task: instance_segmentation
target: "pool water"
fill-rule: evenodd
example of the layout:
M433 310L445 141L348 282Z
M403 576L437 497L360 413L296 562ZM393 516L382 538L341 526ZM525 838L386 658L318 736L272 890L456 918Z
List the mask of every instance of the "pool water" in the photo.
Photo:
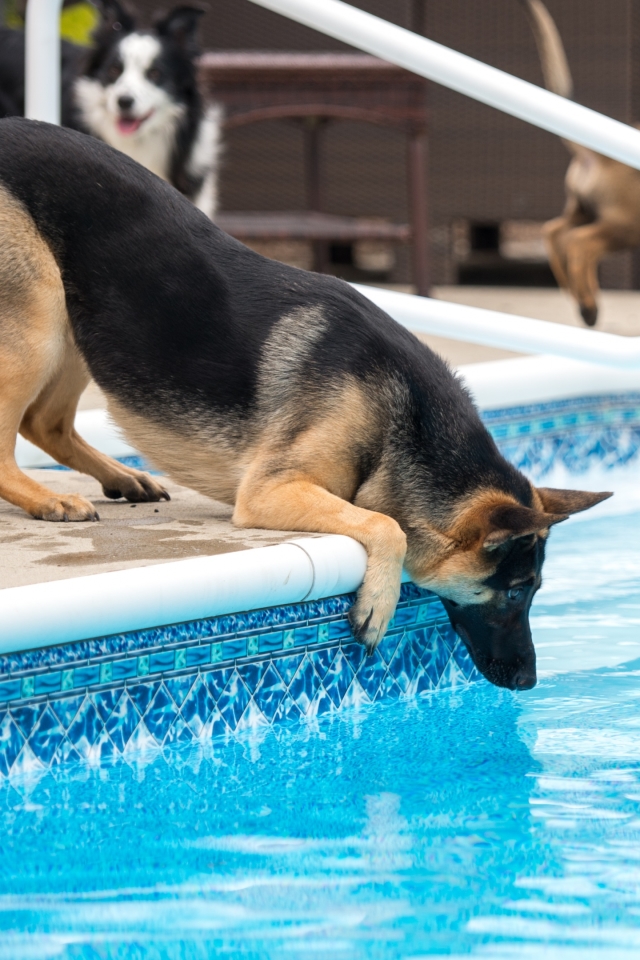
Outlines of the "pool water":
M414 701L382 704L309 725L281 726L208 747L173 749L99 768L64 766L37 777L0 784L0 958L211 958L408 958L472 956L501 959L636 958L640 952L640 534L640 511L616 515L603 511L568 522L552 532L544 586L535 603L532 619L543 679L533 691L518 695L481 683Z

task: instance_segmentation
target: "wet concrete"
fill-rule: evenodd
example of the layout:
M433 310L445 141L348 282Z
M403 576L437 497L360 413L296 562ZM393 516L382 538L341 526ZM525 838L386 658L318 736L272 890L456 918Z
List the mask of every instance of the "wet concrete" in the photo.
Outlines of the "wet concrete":
M94 502L101 518L99 523L52 523L34 520L19 509L0 499L0 588L63 579L198 556L221 554L274 544L302 534L290 532L238 529L231 524L231 508L200 495L169 480L163 481L172 498L170 502L133 505L125 501L112 501L105 498L97 481L77 473L53 470L30 470L27 474L58 493L79 493Z

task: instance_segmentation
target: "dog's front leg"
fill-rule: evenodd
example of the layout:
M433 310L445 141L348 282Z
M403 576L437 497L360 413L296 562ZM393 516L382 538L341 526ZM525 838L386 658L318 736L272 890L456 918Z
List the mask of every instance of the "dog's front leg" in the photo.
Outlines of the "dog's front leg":
M357 507L326 490L308 477L291 471L278 475L265 476L249 471L238 492L233 519L240 526L348 535L361 543L367 551L368 563L365 578L358 592L356 601L348 615L355 636L371 654L383 636L393 615L399 596L402 569L406 550L406 537L397 522L386 515Z

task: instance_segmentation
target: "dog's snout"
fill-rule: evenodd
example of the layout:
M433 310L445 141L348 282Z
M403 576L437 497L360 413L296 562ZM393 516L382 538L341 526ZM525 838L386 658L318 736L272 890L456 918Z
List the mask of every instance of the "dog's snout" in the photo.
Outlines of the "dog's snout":
M118 106L122 111L127 111L131 110L134 104L134 98L128 95L120 95L117 100Z
M514 687L513 688L518 691L530 690L536 685L537 681L536 672L525 668L522 668L516 672L513 678Z

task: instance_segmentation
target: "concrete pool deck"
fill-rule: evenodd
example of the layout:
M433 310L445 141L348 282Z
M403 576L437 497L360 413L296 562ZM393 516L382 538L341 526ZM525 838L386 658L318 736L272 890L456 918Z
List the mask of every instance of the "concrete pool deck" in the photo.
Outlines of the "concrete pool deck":
M27 470L28 475L56 492L79 493L94 502L101 518L100 523L49 523L32 519L20 509L0 500L0 589L71 578L202 556L212 556L272 545L303 536L299 533L258 530L241 530L230 524L231 508L200 495L169 480L165 484L172 498L170 502L131 505L125 501L111 501L104 497L99 483L94 479L74 472L53 470Z

